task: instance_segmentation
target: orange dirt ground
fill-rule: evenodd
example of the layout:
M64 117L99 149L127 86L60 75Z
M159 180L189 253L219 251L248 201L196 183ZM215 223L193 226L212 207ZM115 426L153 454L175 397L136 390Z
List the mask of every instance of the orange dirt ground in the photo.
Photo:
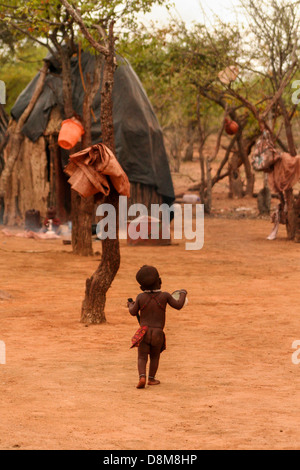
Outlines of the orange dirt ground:
M279 238L272 242L265 240L272 226L267 220L238 220L212 217L205 220L205 245L201 251L185 251L184 242L168 247L129 247L122 241L122 266L108 294L106 312L107 324L87 327L79 321L86 278L92 274L99 261L99 256L87 259L73 256L60 240L40 241L5 237L0 231L0 289L9 295L0 296L1 321L0 339L6 343L7 363L0 366L0 449L7 449L173 449L300 449L299 412L300 366L292 363L292 342L300 338L299 319L299 271L300 245L286 240L284 227L280 229ZM155 264L161 273L164 290L188 289L189 305L180 311L168 309L166 326L167 350L163 352L157 377L161 380L161 385L137 391L136 350L129 350L131 337L137 328L137 321L129 315L125 306L127 297L134 296L139 292L135 279L136 270L144 263ZM95 242L95 250L100 250L101 243Z
M300 340L299 317L299 275L300 245L286 240L285 228L281 226L278 239L272 242L265 240L272 227L268 219L257 219L256 199L248 198L237 200L228 199L228 180L222 180L213 190L213 217L205 218L205 244L201 251L185 251L184 240L169 247L128 247L125 241L121 242L121 268L108 294L106 310L107 324L85 327L79 320L86 279L92 274L99 262L99 255L88 259L72 256L70 247L62 245L61 240L45 241L5 237L0 230L0 340L6 343L7 365L0 365L0 449L145 449L300 449L299 412L300 366L292 364L292 342ZM189 305L180 311L168 309L166 326L167 350L163 352L157 377L161 380L161 385L137 391L136 350L130 350L130 340L138 325L125 306L127 297L135 297L139 290L134 277L137 269L145 263L156 265L161 273L164 289L171 292L178 288L187 288ZM172 174L177 195L200 178L199 162L181 164L181 174ZM256 175L256 191L262 187L262 175ZM94 251L101 251L101 242L94 242ZM272 208L279 202L272 199Z

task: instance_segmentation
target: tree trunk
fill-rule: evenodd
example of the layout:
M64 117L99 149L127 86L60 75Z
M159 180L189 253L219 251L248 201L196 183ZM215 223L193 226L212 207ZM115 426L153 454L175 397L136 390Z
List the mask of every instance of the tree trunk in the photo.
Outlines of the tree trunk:
M9 120L9 118L2 104L0 104L0 137L4 135L6 132Z
M289 240L293 240L295 239L296 231L296 214L294 197L293 193L293 189L292 188L288 190L284 192L284 194L287 207L287 222L286 224L287 236Z
M89 256L93 254L92 245L92 223L93 209L92 198L85 200L71 189L71 208L72 230L72 243L73 253L83 256ZM68 119L74 116L72 88L71 65L70 58L73 52L70 47L61 47L56 40L55 44L58 51L62 67L62 84L64 104L64 110L65 118ZM83 121L83 125L85 132L82 143L83 148L87 147L91 144L90 125L90 98L86 92L84 101L83 110L84 117ZM81 149L81 144L78 144L71 152L75 153Z
M295 224L296 228L295 233L295 239L294 239L296 243L300 243L300 192L295 202Z
M101 262L99 266L92 276L86 280L86 285L85 298L82 305L81 322L93 324L98 324L106 322L105 312L106 294L112 283L119 269L120 263L120 253L118 233L118 215L117 213L116 224L116 229L117 239L107 239L102 241L102 253ZM112 204L116 209L119 202L119 195L111 184L111 190L109 195L104 202L107 204Z
M239 167L241 166L242 162L239 154L235 151L234 151L228 165L229 179L229 193L228 197L231 198L242 198L244 195L243 187L243 183L241 179Z
M116 211L116 239L107 239L102 241L102 252L101 263L91 278L86 279L86 285L85 298L82 305L81 322L97 324L106 322L105 312L106 294L114 279L118 271L120 264L120 252L118 230L119 195L111 184L111 188L110 193L105 200L105 203L113 205ZM103 143L115 153L114 133L112 107L112 92L114 80L114 72L115 68L114 57L114 46L113 27L114 23L112 22L109 29L109 54L105 58L105 62L101 94L101 127Z
M70 57L71 55L68 48L59 47L59 51L62 68L62 78L63 76L62 84L63 92L64 110L65 118L67 119L71 118L74 114L73 104L72 89L72 85L71 68Z
M212 186L211 169L210 160L207 156L206 161L206 175L207 180L206 195L204 206L204 208L206 213L209 214L211 213L212 203Z
M199 193L200 199L201 204L205 204L205 191L206 183L205 166L205 162L204 158L202 145L200 143L199 156L200 168L201 176L200 189Z
M73 253L82 256L93 256L92 239L92 222L94 205L93 201L94 201L93 197L87 198L88 199L82 198L76 191L72 190L71 191L72 219L72 243Z
M287 222L286 224L287 236L289 240L294 240L296 236L297 226L297 211L293 193L293 189L285 190L285 199L287 207ZM280 107L281 108L284 120L285 130L288 146L288 150L291 156L296 156L297 152L294 140L292 128L290 120L289 115L282 97L281 97L279 101Z
M11 151L9 157L5 163L5 167L1 174L0 181L0 198L4 198L5 193L7 189L7 184L12 172L16 161L18 157L21 145L24 139L24 135L22 133L22 129L43 89L49 65L45 61L42 68L33 94L28 105L19 119L14 131L10 136L11 142Z
M247 154L242 134L239 134L237 138L238 148L240 157L242 160L244 165L246 176L246 189L245 194L251 196L253 196L254 185L254 181L255 179L251 167L248 154Z
M292 156L296 156L297 152L293 135L293 132L291 123L288 111L287 111L283 98L281 97L279 101L279 103L283 116L284 120L285 130L288 146L288 151Z
M193 123L189 122L188 124L187 133L187 143L188 143L187 147L185 151L185 155L183 161L186 162L190 161L191 162L193 161L193 157L194 151L193 152L194 146L194 128Z
M72 241L73 253L83 256L93 256L92 239L92 226L94 207L94 197L83 198L72 190ZM82 142L82 147L85 148L92 146L91 127L91 115L93 100L100 86L101 78L101 58L99 55L95 57L93 82L91 83L89 74L86 74L86 83L82 82L85 93L84 97L82 118L83 122L83 126L85 131ZM81 56L79 55L79 61Z
M51 200L49 200L49 206L55 206L57 211L57 216L61 221L66 222L67 220L67 215L66 210L64 206L65 190L63 181L64 177L62 166L60 161L60 157L58 144L56 136L51 135L49 138L50 166L50 190Z
M263 189L259 191L258 195L257 202L259 213L261 215L268 215L270 214L271 204L271 192L268 185L268 177L266 173L264 175L264 185Z

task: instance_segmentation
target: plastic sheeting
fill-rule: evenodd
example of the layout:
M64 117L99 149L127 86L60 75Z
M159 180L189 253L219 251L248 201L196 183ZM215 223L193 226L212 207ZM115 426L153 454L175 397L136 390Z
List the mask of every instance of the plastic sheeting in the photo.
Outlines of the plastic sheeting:
M121 167L115 156L108 147L101 143L85 149L70 156L70 161L64 170L70 177L68 181L72 188L78 192L83 197L89 197L100 192L105 195L109 195L110 187L107 178L108 175L113 185L119 194L130 197L130 185L127 176Z
M283 152L278 160L276 161L272 170L268 175L268 179L271 190L278 192L282 192L292 188L300 179L300 155L293 157L287 153Z
M116 70L113 92L113 114L115 135L116 155L130 182L154 186L159 194L163 196L165 202L174 202L174 191L161 129L151 105L140 81L129 63L124 59L117 56L118 66ZM62 81L57 63L52 56L47 56L45 60L51 63L50 72L46 78L44 89L22 130L29 139L35 142L43 133L46 128L51 111L54 106L58 106L64 119L63 104ZM84 93L79 71L78 56L72 56L71 62L73 105L74 111L81 116ZM17 121L28 104L35 88L39 73L21 93L11 111L12 117ZM101 105L100 89L96 94L93 104L93 108L97 121L92 120L92 145L101 142L100 111ZM87 73L93 74L94 58L91 54L84 52L81 55L81 63L85 80Z

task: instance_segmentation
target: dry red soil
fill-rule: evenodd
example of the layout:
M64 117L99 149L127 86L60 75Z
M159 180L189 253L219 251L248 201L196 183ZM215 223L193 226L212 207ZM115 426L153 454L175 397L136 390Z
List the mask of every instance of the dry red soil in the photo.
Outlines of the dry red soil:
M300 367L292 363L292 342L300 338L299 315L300 294L299 289L300 245L286 240L285 231L281 226L278 240L272 242L265 240L272 226L267 220L251 219L238 220L213 217L205 219L205 244L201 251L185 251L184 241L167 247L128 247L123 240L121 246L122 261L120 270L108 294L106 310L107 324L87 327L79 321L86 280L99 264L99 256L83 258L72 255L68 246L63 246L61 240L49 241L9 238L0 233L0 289L7 294L0 297L0 339L6 343L7 360L5 365L0 365L0 449L7 449L231 449L300 449L299 429ZM136 350L129 349L131 338L137 328L137 321L128 314L125 301L139 292L135 279L136 270L145 263L156 265L161 273L164 290L188 289L189 305L180 311L168 309L166 326L167 350L163 352L157 377L161 380L161 385L137 390ZM94 243L95 250L101 250L100 242Z

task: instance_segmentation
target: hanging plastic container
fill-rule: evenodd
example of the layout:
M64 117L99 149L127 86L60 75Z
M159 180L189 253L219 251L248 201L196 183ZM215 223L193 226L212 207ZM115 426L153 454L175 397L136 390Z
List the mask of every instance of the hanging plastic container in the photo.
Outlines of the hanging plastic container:
M229 66L225 68L225 69L218 73L218 77L222 84L223 83L225 85L229 85L230 83L235 81L238 76L239 72L239 68L235 66Z
M68 150L73 148L81 138L84 133L84 129L80 121L75 118L71 118L63 121L61 127L58 138L58 142L59 146L63 148Z
M234 121L231 120L227 118L225 120L225 130L227 134L232 135L233 135L237 133L239 129L239 125Z

